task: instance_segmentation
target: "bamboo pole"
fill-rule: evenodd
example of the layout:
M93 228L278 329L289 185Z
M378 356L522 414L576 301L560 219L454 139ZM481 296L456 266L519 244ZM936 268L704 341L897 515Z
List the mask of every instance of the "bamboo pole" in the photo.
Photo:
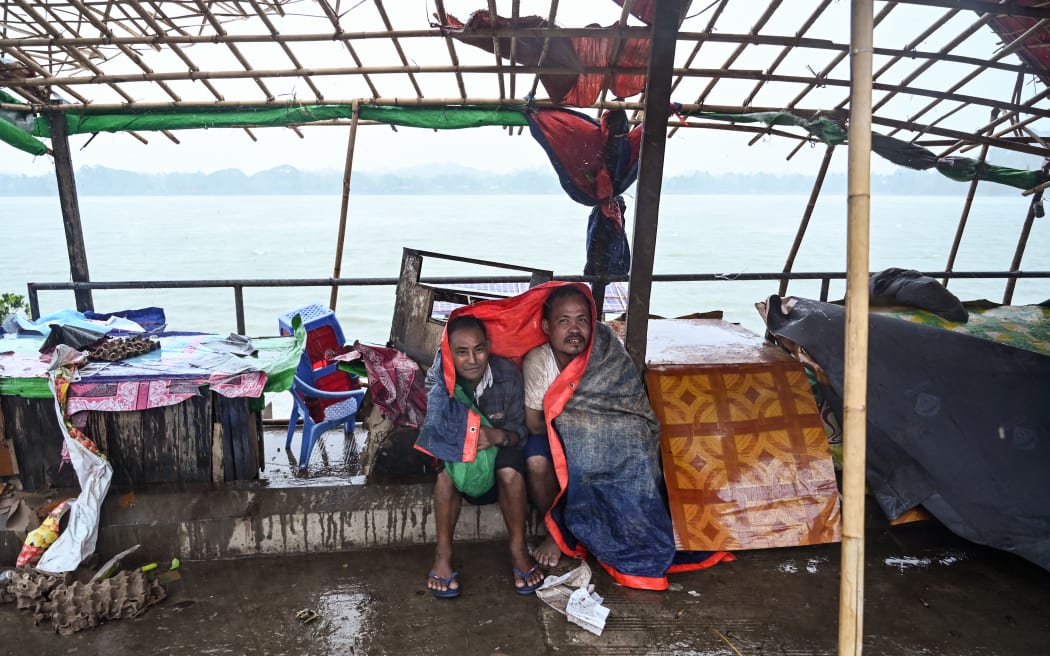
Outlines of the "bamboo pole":
M544 40L537 63L538 66L543 66L546 60L553 32L547 32L543 35ZM559 0L551 0L550 8L547 20L547 28L543 29L550 30L555 25L559 4ZM539 82L539 77L535 75L531 89L528 95L534 97L538 88ZM648 34L649 30L645 27L645 33Z
M1023 34L1017 37L1009 44L1000 49L990 59L988 63L994 62L1013 53L1022 47L1025 41L1033 35L1037 34L1044 29L1046 21L1040 21L1026 30ZM950 94L960 89L987 69L988 64L982 64L972 70L960 80L947 89L946 93ZM937 105L944 101L948 97L938 97L907 119L916 120ZM914 79L910 75L903 83L909 83ZM989 18L991 14L987 14L982 18ZM890 94L884 98L883 102L892 95ZM932 61L926 63L932 66ZM891 132L889 136L895 134Z
M1050 18L1050 9L1016 3L1001 3L988 0L906 0L910 4L937 7L969 9L979 12L987 12L995 15L1012 16L1019 16L1035 18Z
M847 274L844 389L843 527L838 655L861 656L863 644L865 473L869 279L869 237L873 16L873 0L851 0L851 44L850 67L852 83L851 94L848 153Z
M1035 192L1031 200L1012 260L1009 271L1014 272L1019 271L1033 224L1038 212L1042 206L1043 190ZM1011 303L1017 280L1016 278L1009 278L1007 281L1002 302L1005 306Z
M382 1L376 0L375 5L385 26L388 31L393 31L393 27ZM402 64L408 65L408 59L403 50L398 37L395 35L389 38ZM418 98L424 95L414 75L408 73L408 77Z
M750 34L758 34L781 4L782 0L770 0L764 10L750 30ZM743 40L724 61L721 67L723 69L730 69L736 61L745 51L752 42ZM701 92L698 97L696 103L703 104L721 78L714 77ZM771 72L772 68L766 69ZM758 84L764 83L760 80Z
M720 17L728 5L728 0L720 0L712 13L711 13L703 33L715 33L715 28ZM684 68L689 69L697 57L706 40L700 38L696 43L684 63ZM683 76L679 75L672 83L671 88L672 94L683 80ZM674 136L678 129L671 129L668 135L669 138ZM679 33L680 40L683 33Z
M495 59L496 75L499 91L501 97L506 95L505 84L499 37L492 35L493 54ZM488 4L490 24L494 25L498 22L499 18L496 7L495 0L488 0Z
M799 29L796 31L795 38L802 39L806 33L823 13L831 3L831 0L821 0L821 2L810 14L803 22ZM766 70L773 73L793 50L796 44L784 44L780 52ZM757 95L764 83L760 81L755 85L742 102L741 104L747 106Z
M352 111L352 121L349 133L343 180L340 213L340 219L333 272L333 278L340 279L343 252L348 213L349 196L359 114L359 105L355 100ZM332 285L330 300L330 307L333 311L336 309L339 286Z
M826 64L824 68L816 75L816 79L811 81L800 93L787 104L786 108L790 110L796 106L801 100L815 88L821 86L825 86L825 78L831 71L836 69L838 65L849 53L849 48L839 54ZM897 5L895 1L886 4L874 19L873 25L878 26L884 18L886 18Z
M1033 116L1019 121L1016 112L999 112L997 117L987 124L976 129L974 133L983 133L990 132L991 137L999 137L1014 131L1021 125L1026 125L1036 120ZM961 152L966 152L974 147L961 142L957 142L938 155L944 157L949 155L956 150L961 149ZM1024 101L1024 105L1032 105L1050 95L1050 87ZM1010 120L1009 126L991 133L992 128Z
M632 5L634 0L624 0L621 4L621 13L616 25L616 29L614 45L608 61L615 64L620 56L625 41L623 36L622 29L626 26ZM604 102L607 98L609 89L615 79L613 75L607 74L603 79L599 102ZM600 119L603 110L598 110L596 118ZM601 306L599 303L599 317L601 314ZM604 298L604 284L601 289Z
M976 174L969 187L967 196L950 251L945 269L946 272L952 272L958 251L972 205L979 179L980 172L983 168L989 147L986 143L982 148L977 166ZM947 288L949 281L949 277L942 278L942 284Z
M834 146L828 146L821 164L811 192L809 200L798 228L795 238L784 266L783 273L791 272L794 262L807 229L822 187L834 150ZM786 294L788 285L788 278L782 278L778 293L782 297Z
M443 31L444 39L449 54L451 63L458 68L460 63L455 48L453 38ZM448 24L447 15L442 0L436 0L435 8L436 7L438 19L442 25ZM464 81L462 74L457 71L455 75L460 95L464 100L467 96Z

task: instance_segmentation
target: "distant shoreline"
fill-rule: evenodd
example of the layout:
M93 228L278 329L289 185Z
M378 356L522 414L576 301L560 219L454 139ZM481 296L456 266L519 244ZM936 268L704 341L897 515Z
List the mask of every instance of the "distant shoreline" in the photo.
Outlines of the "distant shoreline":
M314 172L283 166L249 175L236 169L205 173L179 173L149 174L99 167L84 167L75 173L78 193L83 196L163 196L208 195L220 196L325 195L342 193L342 174L338 172ZM564 193L553 170L538 169L508 173L492 173L459 167L431 170L413 170L402 173L360 171L353 174L351 184L352 194L383 195L485 195L555 194ZM736 174L716 174L696 172L679 175L668 172L661 187L664 194L808 194L812 191L813 177L799 174L777 175L762 173ZM935 172L901 169L890 175L876 175L871 178L871 193L889 195L929 195L965 196L968 184L951 180ZM30 176L0 173L0 196L57 196L57 184L53 175ZM823 186L823 193L835 195L847 192L845 174L828 174ZM979 187L981 195L1013 195L1020 191L1003 185L984 183Z

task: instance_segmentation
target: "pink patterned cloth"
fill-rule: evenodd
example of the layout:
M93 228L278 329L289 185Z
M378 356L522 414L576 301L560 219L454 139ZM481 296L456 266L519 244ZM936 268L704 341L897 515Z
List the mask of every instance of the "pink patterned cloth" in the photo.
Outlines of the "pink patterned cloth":
M86 410L99 411L136 411L176 404L200 394L200 385L209 384L211 390L229 398L246 397L258 397L262 395L267 377L264 372L254 371L236 375L220 374L191 379L163 379L73 383L70 387L70 392L67 404L67 413L72 414Z
M396 425L418 428L422 425L426 412L426 398L423 381L423 375L417 363L402 352L392 348L365 345L358 341L354 343L353 348L360 353L367 372L368 381L373 401Z

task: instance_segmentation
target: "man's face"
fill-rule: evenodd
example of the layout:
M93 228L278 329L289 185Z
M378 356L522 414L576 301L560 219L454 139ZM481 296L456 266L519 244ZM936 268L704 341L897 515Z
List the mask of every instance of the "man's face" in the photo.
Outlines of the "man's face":
M489 352L489 344L481 330L471 327L456 330L449 338L450 348L455 369L458 375L474 384L478 383L484 374L488 362Z
M557 299L551 308L550 317L542 320L542 329L548 337L553 351L560 365L564 367L567 362L585 350L590 340L592 328L590 307L584 299L577 295L573 295Z

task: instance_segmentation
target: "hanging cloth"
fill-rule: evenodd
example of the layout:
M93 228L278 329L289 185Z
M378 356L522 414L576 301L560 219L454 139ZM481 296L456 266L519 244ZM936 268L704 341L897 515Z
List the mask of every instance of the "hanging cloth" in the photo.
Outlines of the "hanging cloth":
M564 190L575 201L593 208L589 216L587 232L587 263L583 272L587 275L626 275L630 268L630 250L624 224L625 203L620 195L636 180L642 124L630 129L626 113L620 109L606 112L598 122L580 112L557 108L528 110L526 116L533 136L545 150Z

